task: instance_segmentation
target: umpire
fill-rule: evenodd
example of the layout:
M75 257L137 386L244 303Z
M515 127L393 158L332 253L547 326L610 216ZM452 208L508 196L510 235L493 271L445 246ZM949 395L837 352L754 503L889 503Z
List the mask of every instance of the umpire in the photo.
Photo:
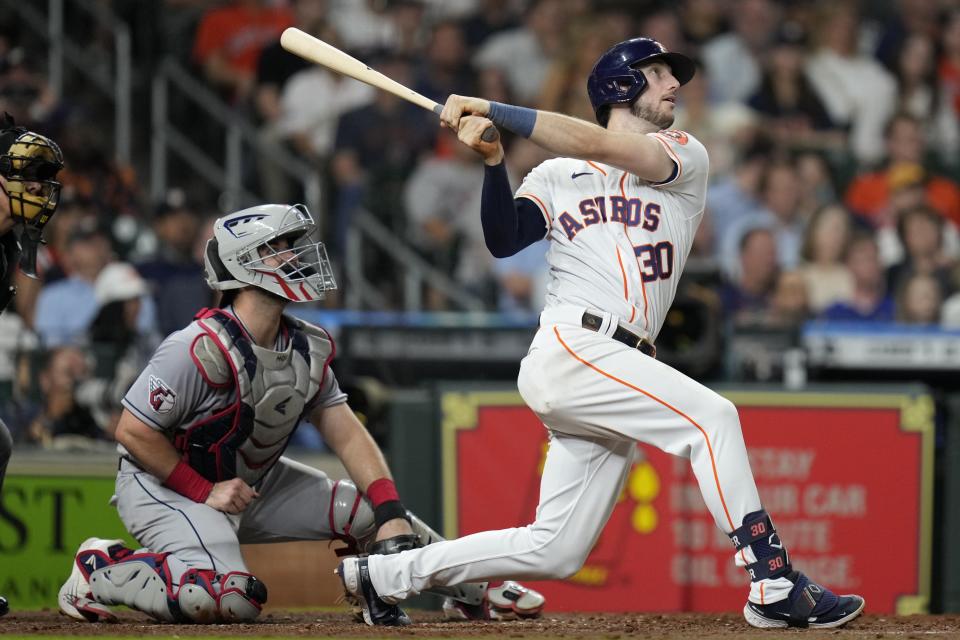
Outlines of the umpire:
M55 181L57 173L63 168L63 158L59 147L49 138L16 126L12 118L6 112L0 120L0 189L6 197L0 196L0 314L17 293L12 283L17 265L23 273L36 278L36 255L43 228L55 211L59 202L60 184ZM2 487L12 448L12 439L6 425L0 419L0 500L2 500ZM0 595L0 617L8 612L7 600Z

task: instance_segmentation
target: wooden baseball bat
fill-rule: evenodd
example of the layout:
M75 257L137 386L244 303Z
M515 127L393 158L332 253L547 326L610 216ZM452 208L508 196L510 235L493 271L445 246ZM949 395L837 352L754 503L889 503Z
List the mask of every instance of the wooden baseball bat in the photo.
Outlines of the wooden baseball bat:
M443 111L441 105L375 70L362 62L331 45L294 27L289 27L282 33L280 42L284 49L304 59L365 83L378 89L383 90L439 115ZM495 126L490 125L481 135L481 139L486 142L494 142L500 135Z

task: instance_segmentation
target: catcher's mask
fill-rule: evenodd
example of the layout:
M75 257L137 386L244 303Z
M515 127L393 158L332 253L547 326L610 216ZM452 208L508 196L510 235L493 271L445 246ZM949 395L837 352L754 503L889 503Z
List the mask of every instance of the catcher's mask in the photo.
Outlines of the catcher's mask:
M36 278L36 260L37 248L42 239L42 231L59 204L61 184L55 180L58 172L63 168L63 155L57 144L48 138L15 125L12 117L5 113L0 121L0 174L3 178L2 189L8 198L10 214L19 230L19 239L22 251L19 268L28 276Z
M316 227L313 219L304 205L267 204L246 209L216 220L214 228L214 237L208 240L205 253L205 266L207 281L211 288L219 290L237 289L251 285L296 303L322 299L327 291L337 288L332 269L323 243L311 239Z

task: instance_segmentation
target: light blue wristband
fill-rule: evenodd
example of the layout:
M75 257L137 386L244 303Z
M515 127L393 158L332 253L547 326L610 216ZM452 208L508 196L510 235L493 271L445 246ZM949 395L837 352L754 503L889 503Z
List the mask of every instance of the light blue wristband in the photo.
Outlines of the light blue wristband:
M487 116L493 123L528 139L533 131L537 117L537 111L533 109L491 101L489 112Z

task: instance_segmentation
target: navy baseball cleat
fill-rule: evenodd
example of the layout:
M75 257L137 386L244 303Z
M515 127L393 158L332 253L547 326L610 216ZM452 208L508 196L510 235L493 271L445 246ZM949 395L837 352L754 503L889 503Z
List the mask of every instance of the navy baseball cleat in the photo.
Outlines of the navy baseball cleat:
M811 581L803 573L793 571L785 577L795 584L786 599L765 605L759 605L749 601L744 609L745 620L751 625L758 628L779 628L796 627L829 628L839 627L859 616L865 605L864 599L856 595L846 595L838 596L831 591Z
M376 592L369 575L367 558L350 557L343 560L336 571L341 580L346 591L356 599L361 609L364 622L371 626L402 626L409 625L413 622L398 605L390 605L383 601Z
M0 597L0 617L2 617L9 612L9 605L7 599L1 596Z

